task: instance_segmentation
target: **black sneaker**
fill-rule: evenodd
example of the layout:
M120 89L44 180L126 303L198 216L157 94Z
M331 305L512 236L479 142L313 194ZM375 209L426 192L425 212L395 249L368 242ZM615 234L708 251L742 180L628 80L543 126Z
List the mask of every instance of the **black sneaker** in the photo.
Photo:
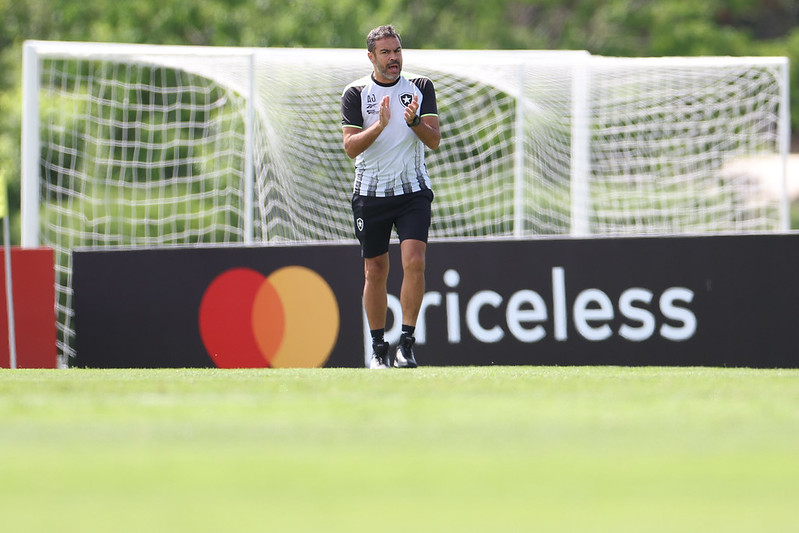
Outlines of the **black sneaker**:
M386 369L390 368L388 355L389 347L387 342L373 343L373 354L371 358L369 368L372 369Z
M413 347L415 340L415 338L404 333L401 336L399 344L395 355L394 366L398 368L415 368L418 366L414 356Z

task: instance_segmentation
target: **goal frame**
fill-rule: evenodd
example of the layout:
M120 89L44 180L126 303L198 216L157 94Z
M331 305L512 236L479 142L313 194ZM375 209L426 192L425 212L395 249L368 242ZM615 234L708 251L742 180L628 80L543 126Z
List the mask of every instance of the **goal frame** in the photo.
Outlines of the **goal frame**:
M247 95L246 154L244 212L252 215L254 202L253 125L255 118L254 102L256 87L254 60L256 53L270 49L79 42L33 41L24 42L23 53L21 163L21 216L22 222L21 245L28 248L40 246L39 211L39 162L41 147L39 136L40 124L38 92L41 62L44 58L71 55L96 58L115 57L124 52L134 52L144 55L173 54L177 53L199 56L242 56L248 58L250 65L249 85L239 89ZM779 68L781 73L779 141L781 197L779 229L784 232L790 230L790 204L787 179L787 163L790 147L789 73L787 57L708 57L612 58L592 55L585 51L552 51L551 54L569 54L574 66L572 89L572 140L570 182L572 210L571 236L589 237L587 183L590 171L590 142L588 118L588 100L591 89L591 68L604 63L622 61L630 65L681 65L690 61L692 65L747 64L754 62ZM243 216L244 245L252 243L254 238L253 216ZM523 163L519 160L516 166L516 193L522 186ZM521 223L514 225L514 237L521 238ZM531 51L509 51L507 53L522 53ZM503 51L483 51L490 54Z

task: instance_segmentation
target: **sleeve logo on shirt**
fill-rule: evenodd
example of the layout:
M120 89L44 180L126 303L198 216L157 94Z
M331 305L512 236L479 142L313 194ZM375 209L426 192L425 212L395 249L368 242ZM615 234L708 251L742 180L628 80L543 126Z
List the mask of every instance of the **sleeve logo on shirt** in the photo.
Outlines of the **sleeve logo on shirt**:
M409 93L403 93L399 95L400 101L404 107L410 105L413 99L413 94Z
M377 108L378 104L377 103L377 97L372 94L366 94L366 112L371 115L376 114L380 111Z

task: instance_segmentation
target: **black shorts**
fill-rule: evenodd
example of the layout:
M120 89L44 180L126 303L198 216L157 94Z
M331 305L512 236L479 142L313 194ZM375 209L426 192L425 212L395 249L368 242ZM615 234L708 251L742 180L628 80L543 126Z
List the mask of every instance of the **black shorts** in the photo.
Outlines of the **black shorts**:
M353 218L356 235L361 244L362 257L367 258L376 257L388 252L392 229L396 227L399 240L414 239L427 242L429 229L431 222L431 205L434 195L430 189L412 193L388 197L376 197L353 195L352 202Z

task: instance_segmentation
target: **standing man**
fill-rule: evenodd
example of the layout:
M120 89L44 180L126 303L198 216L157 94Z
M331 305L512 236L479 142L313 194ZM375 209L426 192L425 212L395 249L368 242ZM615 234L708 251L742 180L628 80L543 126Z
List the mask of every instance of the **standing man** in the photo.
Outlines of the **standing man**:
M355 159L355 177L352 204L356 235L360 241L365 273L363 302L372 336L373 353L369 368L386 368L390 366L389 347L384 338L387 310L388 251L392 228L396 227L400 242L403 276L400 298L402 313L402 334L394 360L394 367L413 368L417 366L413 350L415 327L425 289L425 258L433 195L424 160L425 146L434 150L438 148L441 138L434 86L427 77L402 77L402 48L400 36L391 25L377 27L369 33L366 40L368 56L373 66L373 73L348 85L342 94L342 117L344 150L348 156Z

